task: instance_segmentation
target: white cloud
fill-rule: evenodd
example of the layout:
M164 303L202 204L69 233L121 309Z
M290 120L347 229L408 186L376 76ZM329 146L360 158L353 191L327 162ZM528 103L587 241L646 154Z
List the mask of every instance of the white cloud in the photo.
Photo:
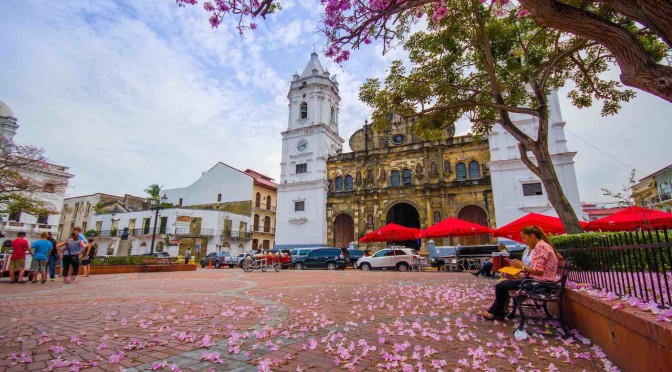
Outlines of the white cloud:
M302 71L316 42L319 51L325 38L317 32L321 10L319 2L283 1L284 11L258 22L259 28L240 37L234 27L237 21L231 16L216 30L211 29L202 6L179 8L172 1L141 1L83 0L71 2L33 1L0 1L0 24L4 25L0 48L6 57L0 70L0 98L11 106L21 125L17 141L45 147L51 160L70 167L77 176L73 181L72 195L96 192L141 194L146 185L157 182L171 188L188 185L218 160L242 169L249 168L279 178L281 132L287 128L287 92L293 71ZM669 164L666 139L672 138L672 126L666 125L672 115L672 105L641 92L617 117L601 118L598 110L576 110L563 98L561 103L568 130L645 173ZM351 60L339 66L323 57L322 62L338 79L342 99L340 107L340 135L346 140L370 116L370 109L358 100L358 89L368 76L384 77L391 60L408 58L400 47L383 56L379 45L370 45L351 53ZM577 151L576 167L582 199L591 201L600 199L599 187L617 188L627 181L628 169L568 134L568 146Z

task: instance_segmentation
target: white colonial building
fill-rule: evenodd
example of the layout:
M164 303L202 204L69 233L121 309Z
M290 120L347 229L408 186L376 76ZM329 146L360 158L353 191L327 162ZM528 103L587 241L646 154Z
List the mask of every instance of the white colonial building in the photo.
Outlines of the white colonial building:
M282 149L281 178L278 187L278 200L276 242L276 248L327 245L326 207L328 190L327 159L342 149L343 140L338 134L338 116L340 99L338 84L321 65L317 53L312 53L310 60L301 75L294 74L288 95L289 105L288 129L282 133Z
M248 252L260 246L271 249L274 232L270 216L274 214L275 185L270 178L251 170L241 171L223 163L219 162L190 185L182 188L165 189L160 192L161 202L167 207L158 211L150 208L155 201L126 195L122 197L100 194L70 198L65 203L76 210L64 216L64 223L72 219L73 223L85 226L89 233L93 230L93 240L99 244L98 254L119 256L145 254L152 252L168 252L172 256L183 255L188 249L197 260L209 253L217 251L227 251L233 255ZM258 225L261 220L265 221L263 227ZM81 215L89 218L77 219ZM152 250L152 236L155 243Z
M490 156L490 170L494 201L497 226L502 226L531 212L548 215L558 216L548 199L547 194L539 178L531 172L521 160L517 140L499 125L495 125L489 138ZM574 165L574 157L576 153L568 150L564 129L565 123L562 118L557 92L553 92L549 97L549 108L550 114L548 139L549 143L549 149L559 181L565 194L577 216L582 216L582 211ZM519 114L511 114L512 121L525 133L535 139L538 128L538 120L530 116ZM534 156L529 158L534 162Z
M62 185L75 175L70 174L68 167L52 164L45 167L39 166L32 166L19 170L22 176L44 185L44 189L32 195L37 199L41 200L46 208L55 211L61 211L66 187L50 187L50 181L54 179L54 184ZM18 211L11 214L0 214L0 230L10 239L15 238L17 232L22 231L26 233L26 238L31 242L38 239L41 232L51 232L55 237L58 233L59 213L36 216ZM10 108L4 102L0 101L0 135L12 141L18 129L17 119Z

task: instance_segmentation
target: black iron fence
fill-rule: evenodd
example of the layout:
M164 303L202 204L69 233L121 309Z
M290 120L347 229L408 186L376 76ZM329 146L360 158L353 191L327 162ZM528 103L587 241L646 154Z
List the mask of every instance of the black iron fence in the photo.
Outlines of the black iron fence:
M647 302L654 302L663 308L672 306L672 236L666 229L656 230L616 233L592 234L588 237L579 235L574 238L570 236L555 244L557 250L564 256L573 258L573 268L569 278L575 282L589 284L594 287L622 296L626 295Z

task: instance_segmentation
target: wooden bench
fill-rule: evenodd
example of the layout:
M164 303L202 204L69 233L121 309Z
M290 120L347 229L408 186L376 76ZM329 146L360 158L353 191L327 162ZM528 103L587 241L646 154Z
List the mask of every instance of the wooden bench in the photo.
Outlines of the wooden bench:
M545 282L533 279L526 279L522 281L520 288L516 294L512 297L514 306L513 312L510 316L510 318L517 313L520 319L517 329L523 331L527 319L558 321L560 324L564 333L564 337L567 338L571 336L568 328L563 319L563 299L567 280L571 267L572 258L567 258L564 262L560 279L555 282ZM537 310L543 309L546 316L533 316L525 315L524 308L529 308ZM547 305L549 303L558 303L558 316L553 316L550 312Z
M160 268L168 267L168 271L172 271L173 262L173 258L167 257L163 257L159 258L152 258L144 259L141 263L141 272L153 272L160 271Z

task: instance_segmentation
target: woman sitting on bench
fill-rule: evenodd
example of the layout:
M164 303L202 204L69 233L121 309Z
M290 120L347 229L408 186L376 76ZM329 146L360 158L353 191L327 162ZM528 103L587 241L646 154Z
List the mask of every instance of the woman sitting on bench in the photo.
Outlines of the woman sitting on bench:
M556 281L556 273L558 265L558 258L548 238L541 228L537 226L527 226L521 230L521 236L525 244L529 247L531 258L531 264L527 265L518 260L512 260L510 264L512 267L520 269L531 278L543 281L553 282ZM489 309L478 314L487 320L492 320L496 319L503 320L506 314L505 313L510 298L509 291L519 289L523 279L512 279L499 282L495 287L495 299L493 304Z

